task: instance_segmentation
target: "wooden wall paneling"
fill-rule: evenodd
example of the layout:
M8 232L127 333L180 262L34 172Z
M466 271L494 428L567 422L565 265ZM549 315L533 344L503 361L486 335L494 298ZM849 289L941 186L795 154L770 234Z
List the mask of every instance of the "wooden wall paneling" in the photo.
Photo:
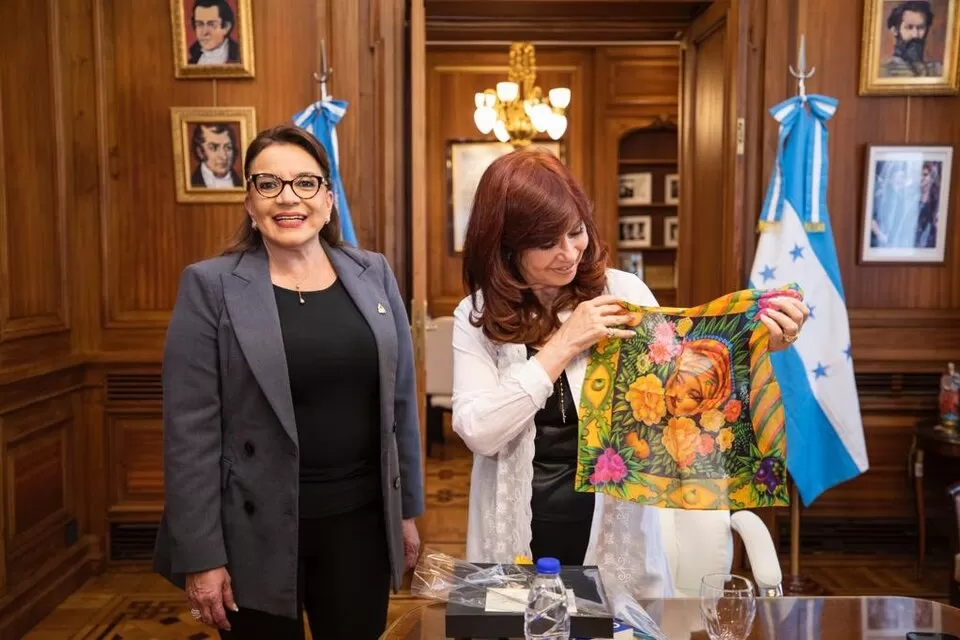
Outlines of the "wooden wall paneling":
M678 117L680 72L680 43L648 45L629 47L598 47L595 52L593 73L595 86L594 163L593 195L596 205L596 218L602 237L610 249L612 266L619 268L616 255L618 240L618 149L620 138L631 130L648 126L658 119L676 122Z
M72 182L70 162L72 156L64 144L71 134L65 101L61 60L61 19L59 3L49 0L45 2L13 2L5 11L6 36L2 46L3 72L0 76L0 367L32 362L37 352L48 352L53 357L70 352L68 288L65 228L68 203L68 185ZM44 127L31 126L36 122L46 123ZM19 345L14 342L27 339Z
M683 56L684 75L680 154L682 179L678 226L687 231L680 234L678 250L678 304L685 306L700 304L743 286L742 273L747 257L742 254L745 186L743 151L738 149L738 120L745 117L747 86L747 0L718 0L693 23L687 36Z
M85 465L80 464L78 453L83 439L82 428L83 366L77 365L34 376L0 381L0 433L2 437L0 460L3 500L0 512L3 534L0 546L2 588L0 592L0 639L19 638L51 608L86 579L96 565L99 554L96 537L85 534L84 525L88 484Z
M173 149L170 137L170 106L210 106L216 104L214 82L177 80L173 76L169 5L161 2L138 5L112 0L98 0L95 6L101 172L102 296L102 349L107 351L136 350L159 351L165 326L176 295L180 273L186 264L207 256L222 245L237 223L236 205L178 204L175 200ZM148 57L162 63L148 71L143 62ZM262 33L255 31L259 46L264 46Z
M427 145L429 264L429 312L432 316L449 315L465 294L462 284L462 260L453 252L449 232L449 215L446 156L447 142L454 140L496 140L492 135L482 136L473 123L474 93L490 88L506 78L508 47L494 49L428 47L427 54ZM567 112L568 129L562 140L567 163L576 178L591 192L590 180L593 169L590 159L593 148L592 131L592 106L589 75L592 62L591 51L575 48L537 48L537 84L545 90L560 85L570 87L572 92L571 104Z

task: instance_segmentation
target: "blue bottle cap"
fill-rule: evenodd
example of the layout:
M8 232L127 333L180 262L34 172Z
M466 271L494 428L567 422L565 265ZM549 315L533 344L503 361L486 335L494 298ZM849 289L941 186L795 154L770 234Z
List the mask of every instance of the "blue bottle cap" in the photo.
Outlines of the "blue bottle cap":
M558 559L550 557L542 557L536 561L536 570L538 573L550 575L556 575L560 573L560 563Z

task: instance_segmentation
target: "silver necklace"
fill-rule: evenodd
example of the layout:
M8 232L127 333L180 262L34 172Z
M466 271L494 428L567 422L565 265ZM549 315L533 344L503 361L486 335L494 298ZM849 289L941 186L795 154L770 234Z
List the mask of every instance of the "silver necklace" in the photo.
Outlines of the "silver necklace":
M565 401L564 394L563 377L562 373L559 379L558 377L559 389L559 405L563 424L566 424Z

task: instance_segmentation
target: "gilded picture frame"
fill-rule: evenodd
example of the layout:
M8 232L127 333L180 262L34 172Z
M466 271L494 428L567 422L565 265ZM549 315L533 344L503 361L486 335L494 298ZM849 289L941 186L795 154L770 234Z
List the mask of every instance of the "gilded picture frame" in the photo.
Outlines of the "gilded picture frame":
M960 0L864 0L864 14L859 93L860 96L883 95L915 96L928 95L958 95L960 89Z
M256 134L255 108L251 107L171 107L171 116L176 194L176 201L182 203L242 203L246 194L242 165L244 152Z
M173 42L173 60L175 77L182 79L238 78L255 78L255 60L251 4L250 0L170 0L171 19Z

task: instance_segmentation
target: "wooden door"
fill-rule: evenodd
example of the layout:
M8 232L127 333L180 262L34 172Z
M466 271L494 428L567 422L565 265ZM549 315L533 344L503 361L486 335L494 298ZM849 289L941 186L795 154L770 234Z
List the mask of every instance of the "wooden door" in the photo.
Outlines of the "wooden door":
M683 306L697 305L744 286L745 214L744 142L747 100L747 0L717 0L687 29L681 58L681 111L680 136L681 195L679 209L678 278L678 304Z
M411 246L411 316L417 374L418 403L420 416L422 449L424 465L426 458L425 345L426 334L427 296L427 212L426 115L425 107L426 61L426 35L424 0L411 0L409 37L410 41L410 109L411 217L410 222Z

